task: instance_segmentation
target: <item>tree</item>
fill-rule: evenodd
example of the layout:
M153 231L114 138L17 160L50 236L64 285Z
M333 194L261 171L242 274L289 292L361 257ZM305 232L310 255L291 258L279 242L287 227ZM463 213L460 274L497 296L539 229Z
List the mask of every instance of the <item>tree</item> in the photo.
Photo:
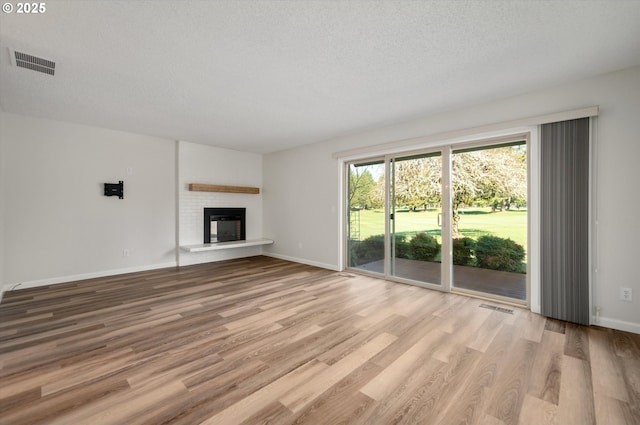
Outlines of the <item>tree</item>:
M412 210L434 203L439 204L441 201L441 162L440 157L424 157L404 160L398 160L394 162L394 171L395 175L394 190L396 204L407 206Z
M372 203L373 189L375 185L374 179L368 169L363 170L355 167L349 167L349 207L351 208L355 207L368 208Z
M493 206L494 210L508 209L511 204L526 205L527 192L526 153L526 145L493 147L454 153L452 164L452 230L454 238L460 236L459 227L460 216L459 212L462 207L474 205L486 205ZM396 204L406 206L413 210L432 204L441 204L441 181L442 159L438 156L431 157L417 157L394 160L393 165L393 182L392 186ZM376 183L366 167L350 166L349 171L349 207L359 206L365 208L373 206L382 208L385 198L385 185L384 176L380 176Z
M385 195L386 191L385 186L385 179L384 175L380 175L375 185L372 192L371 200L371 204L372 208L383 208L385 201Z
M527 194L526 153L525 145L491 148L454 154L453 163L453 175L452 184L453 188L452 211L452 232L454 236L460 236L459 227L459 209L463 206L471 205L475 203L483 203L499 207L502 212L507 207L515 200L526 200Z
M482 188L482 198L488 200L488 204L492 206L493 211L509 209L511 204L517 200L520 204L526 203L527 189L526 162L526 154L525 145L492 149L484 151L491 165L491 175L487 180Z
M476 199L481 198L483 191L482 187L483 183L487 181L490 175L490 167L486 156L483 151L472 151L468 152L455 154L453 161L453 171L452 186L453 190L452 205L452 233L454 237L460 236L459 227L460 216L459 211L462 206L471 205ZM490 187L490 183L486 186Z

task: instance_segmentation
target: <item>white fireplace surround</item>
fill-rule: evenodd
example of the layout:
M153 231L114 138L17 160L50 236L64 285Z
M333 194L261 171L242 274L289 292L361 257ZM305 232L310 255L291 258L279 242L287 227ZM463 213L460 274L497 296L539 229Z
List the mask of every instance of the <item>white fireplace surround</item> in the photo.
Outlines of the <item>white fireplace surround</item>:
M246 210L243 208L231 208L225 207L215 211L210 210L216 210L216 208L204 207L203 222L204 231L203 234L204 243L200 244L181 246L181 249L187 252L200 252L221 250L241 248L273 244L273 240L263 238L257 239L250 239L244 238L239 240L227 241L207 241L207 231L210 230L207 225L207 220L211 218L207 215L216 212L221 214L224 212L241 214L246 224Z
M178 161L178 244L180 248L176 254L178 264L183 265L203 263L262 254L262 246L274 242L263 238L262 217L262 193L255 194L189 191L188 184L195 182L209 184L262 187L262 159L260 155L223 149L181 141L177 143ZM221 242L210 244L203 244L204 208L246 208L246 241Z

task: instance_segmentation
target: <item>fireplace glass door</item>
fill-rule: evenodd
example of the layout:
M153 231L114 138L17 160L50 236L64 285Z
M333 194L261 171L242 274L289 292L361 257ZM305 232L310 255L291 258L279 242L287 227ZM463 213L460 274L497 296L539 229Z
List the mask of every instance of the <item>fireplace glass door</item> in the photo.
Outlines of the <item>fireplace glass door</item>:
M216 217L215 216L211 218L210 229L210 243L240 240L241 234L241 220L234 216Z

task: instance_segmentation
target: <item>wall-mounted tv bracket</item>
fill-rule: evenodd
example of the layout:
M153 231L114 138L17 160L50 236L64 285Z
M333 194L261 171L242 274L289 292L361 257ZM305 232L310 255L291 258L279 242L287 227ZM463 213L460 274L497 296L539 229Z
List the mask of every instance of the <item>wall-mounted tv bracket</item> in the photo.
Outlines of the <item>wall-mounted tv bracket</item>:
M104 183L104 196L117 196L120 198L118 199L123 199L123 181L119 181L119 183Z

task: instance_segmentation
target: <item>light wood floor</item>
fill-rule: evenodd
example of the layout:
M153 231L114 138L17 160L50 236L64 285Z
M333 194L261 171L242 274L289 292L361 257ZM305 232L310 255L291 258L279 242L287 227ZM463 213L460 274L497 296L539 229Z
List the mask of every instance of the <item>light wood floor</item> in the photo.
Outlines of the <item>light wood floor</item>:
M0 421L3 425L196 424L379 424L640 424L640 335L562 323L515 308L513 314L480 307L485 301L364 277L344 274L264 257L246 259L105 278L7 293L0 307Z

